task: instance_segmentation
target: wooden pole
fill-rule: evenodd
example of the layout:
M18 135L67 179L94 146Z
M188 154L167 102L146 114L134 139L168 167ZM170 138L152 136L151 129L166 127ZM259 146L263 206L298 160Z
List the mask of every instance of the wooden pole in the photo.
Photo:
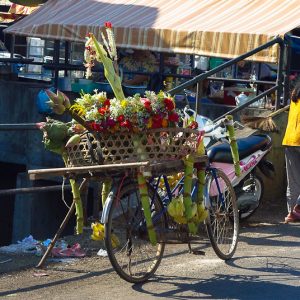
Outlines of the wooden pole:
M67 214L64 219L56 233L54 237L47 248L47 249L40 261L36 267L37 268L38 268L42 267L46 259L51 252L56 242L60 236L65 227L69 220L72 214L74 213L76 201L77 200L73 199L72 203L69 209ZM83 179L83 180L79 188L80 191L85 188L88 181L87 179Z

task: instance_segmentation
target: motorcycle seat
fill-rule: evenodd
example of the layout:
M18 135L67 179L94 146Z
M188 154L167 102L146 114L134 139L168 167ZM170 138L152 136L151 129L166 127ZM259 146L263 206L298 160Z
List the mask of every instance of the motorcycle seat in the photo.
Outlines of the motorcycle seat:
M240 160L250 155L256 151L261 150L263 151L271 146L271 138L267 135L254 135L244 138L237 139L237 142ZM207 155L210 162L214 162L233 163L230 146L228 143L224 142L210 147L207 151Z

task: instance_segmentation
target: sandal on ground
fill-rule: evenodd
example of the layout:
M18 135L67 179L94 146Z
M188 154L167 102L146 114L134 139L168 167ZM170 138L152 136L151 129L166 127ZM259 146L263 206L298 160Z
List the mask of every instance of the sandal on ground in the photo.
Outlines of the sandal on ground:
M284 223L289 223L298 222L300 221L300 217L298 217L293 213L289 213L285 219Z
M61 250L59 254L60 254L60 257L85 257L86 255L85 251L81 249L80 245L77 243L72 246L72 247Z
M81 249L80 245L77 243L72 246L73 247L62 249L58 247L57 248L53 248L51 252L52 256L57 257L85 257L86 255L85 251Z

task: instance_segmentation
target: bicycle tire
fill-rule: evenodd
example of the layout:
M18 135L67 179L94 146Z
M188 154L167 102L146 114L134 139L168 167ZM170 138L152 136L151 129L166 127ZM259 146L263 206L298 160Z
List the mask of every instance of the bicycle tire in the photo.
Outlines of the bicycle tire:
M132 183L121 188L119 196L115 195L109 212L108 221L105 225L105 243L107 250L108 256L113 267L120 277L131 283L141 283L146 281L155 273L160 263L163 256L165 245L164 233L167 226L167 222L162 203L158 195L151 186L148 186L149 201L151 205L153 223L156 233L158 243L154 247L149 240L137 183ZM116 235L119 241L119 245L116 248L113 241Z
M206 222L205 220L208 235L212 246L217 256L224 260L230 259L234 254L238 243L239 221L239 215L237 206L235 193L230 181L223 171L216 169L212 169L207 171L206 180L205 202L209 212ZM217 184L220 186L218 191ZM212 174L215 173L216 177Z

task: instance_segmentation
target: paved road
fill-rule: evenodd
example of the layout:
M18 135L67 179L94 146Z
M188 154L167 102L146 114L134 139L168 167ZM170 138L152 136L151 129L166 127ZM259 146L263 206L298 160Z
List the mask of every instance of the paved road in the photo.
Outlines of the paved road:
M185 245L167 247L167 252L154 278L142 285L132 285L120 279L112 269L107 258L91 257L65 263L49 263L46 269L38 272L43 272L45 276L37 276L37 270L33 268L16 272L7 272L0 275L0 299L7 299L290 299L300 299L300 223L287 225L279 224L260 223L241 228L240 241L235 257L227 263L217 258L205 238L198 246L206 251L206 256L200 256L189 254Z

